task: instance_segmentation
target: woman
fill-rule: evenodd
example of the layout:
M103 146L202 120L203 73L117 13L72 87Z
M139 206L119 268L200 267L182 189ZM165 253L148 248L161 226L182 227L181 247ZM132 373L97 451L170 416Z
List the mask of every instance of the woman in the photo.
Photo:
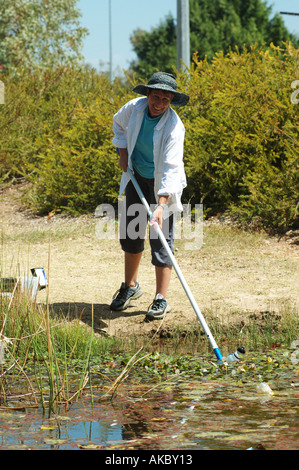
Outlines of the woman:
M137 278L139 266L144 248L144 241L147 223L145 211L141 207L141 202L127 172L127 165L133 172L149 205L154 205L153 216L152 220L156 220L161 228L172 251L174 242L174 213L182 210L181 196L186 183L183 161L183 150L185 129L179 117L169 105L184 106L189 102L189 96L183 93L178 92L175 77L163 72L156 72L146 85L139 85L132 90L146 97L131 100L116 113L113 119L114 138L113 143L119 150L119 164L123 171L120 187L120 195L125 191L125 201L120 224L120 241L122 249L125 253L125 279L110 306L111 310L123 310L129 306L131 300L139 298L142 294ZM156 290L154 300L146 315L148 319L162 319L166 312L170 310L166 297L171 275L172 265L163 246L152 228L150 228L150 241L152 257L152 263L155 267L156 279ZM144 216L138 218L138 224L133 224L135 213L131 215L133 207L138 207L138 212Z

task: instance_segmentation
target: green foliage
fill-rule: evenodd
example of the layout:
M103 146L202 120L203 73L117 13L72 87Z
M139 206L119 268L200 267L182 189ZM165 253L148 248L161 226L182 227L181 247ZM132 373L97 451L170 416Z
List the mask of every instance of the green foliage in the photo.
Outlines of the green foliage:
M149 32L139 29L135 30L130 38L134 51L137 56L137 60L131 63L131 67L139 76L146 77L156 70L162 70L169 73L173 73L173 67L176 62L176 26L174 20L170 14L155 28L154 28Z
M176 108L186 126L185 163L188 185L184 193L184 202L203 203L206 215L228 212L243 224L282 233L295 224L298 219L298 114L299 106L291 102L292 83L299 78L298 51L288 43L282 48L273 46L231 51L226 55L218 53L210 63L207 59L200 61L196 56L189 74L178 74L179 88L191 96L189 104L183 108ZM42 214L57 210L74 214L94 211L98 204L117 202L121 171L118 165L118 158L111 141L113 137L112 124L113 115L123 104L136 95L116 82L111 84L108 78L87 67L80 68L73 66L32 74L24 72L16 78L4 73L6 104L0 106L0 181L5 182L24 176L31 184L26 197L27 204L36 212Z
M83 39L87 32L85 28L80 27L79 20L81 14L76 5L77 0L29 0L0 0L0 41L1 45L0 54L0 63L5 69L10 68L11 72L15 74L19 73L20 68L30 70L45 69L63 64L78 63L83 58L80 54Z
M271 18L271 7L267 6L267 2L260 0L190 0L190 34L191 52L198 52L198 57L203 60L206 56L210 60L214 57L215 53L221 51L226 55L232 47L236 46L241 49L245 46L249 47L254 44L260 45L273 43L276 45L281 45L283 41L295 40L294 36L288 32L280 15L276 14Z
M4 181L24 176L33 184L27 196L27 202L32 209L40 213L47 213L54 210L76 213L94 210L98 203L115 201L117 198L120 172L117 155L111 144L112 136L112 116L127 99L127 93L118 88L116 83L113 87L104 75L100 76L88 68L62 67L54 71L49 71L32 76L25 73L18 77L3 76L6 86L6 104L0 108L0 126L2 130L0 138L0 153L1 163L0 178Z
M276 231L284 231L294 223L298 214L298 155L299 149L298 106L291 103L291 84L296 76L297 70L298 51L289 45L282 49L273 45L269 48L261 48L253 47L249 50L231 52L227 55L217 54L211 63L195 60L195 66L190 73L189 80L184 77L186 90L191 96L190 106L183 110L182 114L186 127L186 143L185 148L186 168L188 179L187 197L198 203L203 202L208 212L216 213L225 209L236 215L243 221L254 221L256 226L271 228Z
M271 18L271 8L263 0L189 0L190 24L190 52L192 57L195 52L200 60L207 58L210 62L216 53L222 51L224 55L236 46L241 50L244 46L249 47L256 43L260 46L273 44L280 47L283 41L292 41L294 45L299 45L299 38L289 33L280 15L276 14ZM133 48L137 56L137 60L131 63L132 70L143 77L147 77L157 70L172 71L177 62L176 55L176 39L177 35L175 22L170 14L160 24L149 31L138 30L134 31L131 37Z

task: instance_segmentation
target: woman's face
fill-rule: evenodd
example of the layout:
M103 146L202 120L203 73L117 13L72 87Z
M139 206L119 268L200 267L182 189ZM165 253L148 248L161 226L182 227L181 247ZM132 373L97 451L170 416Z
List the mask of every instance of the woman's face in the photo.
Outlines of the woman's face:
M149 106L149 113L151 117L157 117L167 110L173 98L173 93L170 92L157 89L152 90L148 89L147 90L147 95Z

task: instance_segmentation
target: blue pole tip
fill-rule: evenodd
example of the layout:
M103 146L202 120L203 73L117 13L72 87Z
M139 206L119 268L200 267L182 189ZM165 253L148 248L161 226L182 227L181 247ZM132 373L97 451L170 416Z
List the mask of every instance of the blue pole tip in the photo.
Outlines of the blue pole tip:
M222 360L222 354L221 354L219 349L217 347L216 349L215 347L214 352L218 360Z

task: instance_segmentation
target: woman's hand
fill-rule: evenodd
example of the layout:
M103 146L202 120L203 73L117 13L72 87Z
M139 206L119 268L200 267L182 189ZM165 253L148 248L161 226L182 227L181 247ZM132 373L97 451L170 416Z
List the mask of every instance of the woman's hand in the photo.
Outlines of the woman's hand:
M162 228L163 216L164 206L166 205L168 198L168 196L160 196L159 198L159 202L154 211L152 215L151 224L152 225L156 222L157 222L161 230Z
M155 224L153 223L158 223L159 226L161 230L162 229L163 215L164 208L161 206L157 206L154 211L152 215L151 221L151 225Z
M127 172L128 160L128 152L126 148L119 148L119 165L121 169L125 172Z

